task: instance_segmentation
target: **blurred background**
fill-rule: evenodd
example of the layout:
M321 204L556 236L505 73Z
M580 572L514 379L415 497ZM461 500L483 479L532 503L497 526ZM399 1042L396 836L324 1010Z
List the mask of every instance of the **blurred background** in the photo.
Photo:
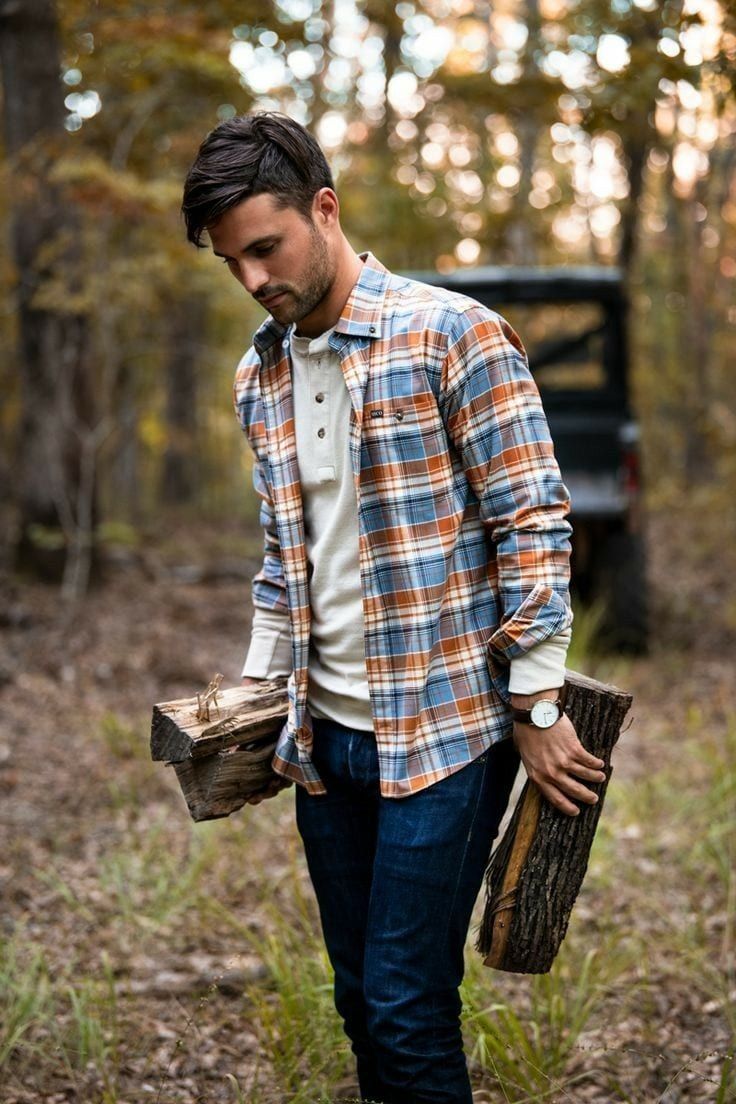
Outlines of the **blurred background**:
M728 363L736 332L736 17L731 6L711 0L511 0L490 5L461 0L402 2L284 0L265 7L242 2L206 4L46 3L5 4L1 27L4 141L2 216L7 235L0 276L6 291L0 325L2 409L1 482L8 534L26 567L83 589L90 543L134 539L173 509L202 518L242 517L248 508L247 456L237 434L228 399L233 369L260 315L213 257L185 243L179 211L182 180L203 136L220 120L253 109L281 109L314 128L336 171L345 227L356 248L373 250L390 268L448 273L480 265L602 265L620 268L632 306L630 387L641 426L648 493L675 503L704 483L733 477L736 446L735 381Z
M356 250L371 249L388 267L463 286L508 314L529 351L573 496L577 594L571 666L633 692L633 721L620 746L589 870L564 947L549 978L508 978L483 969L469 944L463 1014L476 1101L736 1102L736 706L733 701L736 542L736 10L727 0L303 0L136 3L131 0L0 0L0 94L2 98L0 376L0 1102L24 1102L324 1104L355 1098L351 1060L330 1000L331 975L293 822L293 790L213 824L192 826L173 774L148 757L151 703L193 695L219 671L236 684L249 638L250 584L262 549L248 451L231 408L232 374L263 314L210 253L187 244L179 211L183 178L205 134L221 120L254 109L283 110L314 129L334 167L345 229Z

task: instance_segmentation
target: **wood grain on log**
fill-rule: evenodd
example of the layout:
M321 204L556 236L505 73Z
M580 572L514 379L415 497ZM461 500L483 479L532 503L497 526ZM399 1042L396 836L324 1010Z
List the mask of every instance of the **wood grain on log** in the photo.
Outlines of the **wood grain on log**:
M276 742L276 734L254 744L241 747L231 747L202 758L191 758L173 764L192 818L197 822L225 817L242 807L249 798L267 785L276 776L270 766Z
M485 957L485 964L503 970L524 973L544 973L549 971L566 932L570 915L582 883L611 772L611 753L632 700L629 693L568 671L566 710L584 747L605 761L606 782L593 786L600 798L596 805L582 804L579 816L569 817L544 800L535 784L527 780L505 834L493 854L486 875L486 904L476 946Z
M252 743L280 729L286 719L288 705L285 679L265 680L257 686L231 688L218 693L217 704L210 705L210 719L203 721L197 718L197 697L156 704L153 708L151 736L151 756L154 761L181 762L210 755L243 742Z

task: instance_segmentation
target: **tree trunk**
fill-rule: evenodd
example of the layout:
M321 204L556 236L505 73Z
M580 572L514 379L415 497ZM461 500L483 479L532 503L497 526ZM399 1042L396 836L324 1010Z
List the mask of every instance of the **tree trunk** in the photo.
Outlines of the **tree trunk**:
M195 499L198 488L199 459L195 452L197 421L197 380L200 369L199 352L202 347L202 335L204 316L201 297L171 303L166 312L170 321L166 373L166 411L167 445L163 460L161 494L165 504L188 504Z
M537 251L532 221L529 217L529 195L531 191L538 138L541 128L536 111L513 112L514 122L520 145L519 165L521 173L518 192L514 208L514 216L510 222L507 233L507 251L509 264L531 266L537 262ZM541 44L541 20L538 0L525 0L523 19L529 32L523 55L523 82L533 87L540 76L536 56Z
M570 672L566 678L567 694L566 709L585 748L605 761L606 781L596 787L600 799L596 805L582 804L579 816L569 817L544 800L535 784L527 780L509 825L491 859L486 876L487 899L476 948L486 956L485 964L502 970L524 973L544 973L549 971L566 932L572 908L581 887L611 771L610 757L632 699L625 692Z
M62 287L71 292L79 291L78 224L73 210L48 178L65 140L63 92L59 79L60 51L57 19L52 0L0 0L0 67L2 71L4 139L11 168L11 236L14 262L17 270L18 368L21 384L21 416L17 447L15 499L20 512L20 531L16 554L18 565L44 577L59 581L67 564L69 545L89 545L94 516L94 467L83 446L85 433L93 423L91 388L85 366L87 327L85 316L64 308ZM53 280L55 285L53 296L42 297ZM85 501L79 499L82 478ZM82 523L91 531L81 534Z
M638 243L640 219L640 201L642 196L646 161L651 144L646 116L641 116L640 127L630 132L624 143L624 150L629 187L629 195L623 210L618 263L624 272L628 283L635 261Z
M686 431L684 464L686 480L689 486L701 484L712 478L713 462L709 445L709 423L712 398L711 375L711 323L709 303L711 295L711 279L710 264L706 262L702 240L703 223L697 216L699 194L695 192L683 205L683 224L687 242L685 258L687 289L683 325L686 342L685 360L689 387L688 417L685 422Z

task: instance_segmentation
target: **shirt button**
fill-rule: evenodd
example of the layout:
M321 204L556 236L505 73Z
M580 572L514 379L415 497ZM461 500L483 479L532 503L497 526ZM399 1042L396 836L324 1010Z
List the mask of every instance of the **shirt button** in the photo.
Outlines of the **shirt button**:
M324 393L320 392L315 395L315 400L318 404L323 402L325 397Z
M404 413L400 410L395 412L395 419L398 421L402 421L404 417Z
M324 438L326 434L326 431L324 427L321 427L317 432L317 436L320 438Z

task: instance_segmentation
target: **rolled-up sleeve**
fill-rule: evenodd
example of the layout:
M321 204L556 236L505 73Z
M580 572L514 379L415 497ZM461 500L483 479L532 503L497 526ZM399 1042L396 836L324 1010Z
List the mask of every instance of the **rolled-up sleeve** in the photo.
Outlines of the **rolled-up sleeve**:
M501 612L501 623L488 642L489 653L505 665L548 638L566 630L572 623L569 595L570 524L568 491L562 482L542 404L521 343L511 326L502 318L480 307L459 313L450 335L442 376L445 425L462 462L468 480L479 502L482 521L495 545Z

